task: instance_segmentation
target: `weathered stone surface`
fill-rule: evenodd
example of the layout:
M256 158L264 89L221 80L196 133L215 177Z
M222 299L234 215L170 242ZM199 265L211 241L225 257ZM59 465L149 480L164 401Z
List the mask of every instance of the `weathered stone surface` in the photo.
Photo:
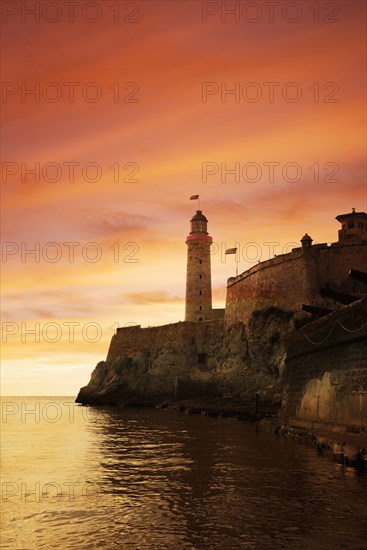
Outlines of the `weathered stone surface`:
M198 321L204 311L203 322L186 322L157 327L141 328L137 326L118 329L112 340L106 361L98 364L88 385L80 390L77 401L82 403L121 404L151 404L195 402L195 408L216 407L222 409L257 411L260 402L260 411L275 411L282 400L282 414L289 422L324 423L359 429L367 428L367 353L366 322L366 299L342 308L330 298L320 297L320 288L325 287L363 297L366 293L365 284L347 277L350 267L367 272L366 240L364 231L359 235L343 233L338 243L313 245L309 237L302 239L302 247L259 264L237 277L228 280L225 317L222 321L222 310L211 310L209 237L200 215L188 238L188 278L187 305L195 307L188 318ZM298 311L303 303L339 309L323 318L313 322L308 313ZM206 244L203 250L201 240Z
M298 311L303 303L334 308L336 305L334 301L320 296L319 292L322 287L329 286L337 290L349 293L366 293L365 285L348 277L348 272L351 267L367 272L367 241L361 242L324 244L315 245L305 250L298 248L287 254L281 255L266 261L262 262L234 278L228 279L227 290L225 320L228 325L240 321L247 323L249 318L255 310L277 307L284 310Z
M288 340L286 368L283 376L286 387L283 409L284 416L291 422L295 419L311 424L329 424L367 429L367 298L341 308L324 318L314 321L292 335Z
M89 384L80 390L77 401L84 403L118 404L177 402L181 400L198 400L204 405L216 401L218 406L234 404L234 408L247 408L250 412L256 408L256 393L261 403L270 406L279 406L283 389L278 378L284 366L285 352L285 335L294 330L295 321L292 313L272 308L266 311L254 312L247 327L241 322L225 327L223 321L215 321L199 323L180 323L159 327L146 328L132 327L121 329L113 336L106 361L99 363L93 372Z
M196 406L254 412L257 398L260 404L259 412L275 412L281 403L283 419L290 425L300 421L309 428L325 424L352 429L367 429L367 335L366 326L367 300L360 300L325 317L309 323L299 330L294 329L305 321L300 315L274 308L253 312L246 326L240 322L227 326L222 322L185 323L149 328L130 327L119 330L112 340L107 360L98 364L92 374L90 384L80 390L77 401L83 403L120 404L152 404L194 402Z

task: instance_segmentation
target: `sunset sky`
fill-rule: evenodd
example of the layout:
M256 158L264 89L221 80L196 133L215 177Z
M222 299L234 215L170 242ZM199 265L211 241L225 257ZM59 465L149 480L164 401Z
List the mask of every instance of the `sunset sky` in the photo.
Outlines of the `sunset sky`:
M168 1L104 2L78 2L73 14L67 12L65 4L41 10L38 21L27 12L36 2L3 2L2 27L2 206L3 212L2 395L74 395L87 382L96 363L105 358L114 328L131 323L154 326L183 320L186 259L185 239L197 204L189 196L197 193L213 239L212 272L214 307L224 307L226 280L235 273L234 256L224 256L223 249L237 245L241 252L240 271L296 245L307 231L317 243L337 241L336 215L356 209L366 211L365 155L365 1L277 3L271 15L265 2L232 2ZM221 4L230 11L237 3L238 15L221 12ZM274 178L269 177L270 163L274 163ZM224 173L237 167L239 174Z

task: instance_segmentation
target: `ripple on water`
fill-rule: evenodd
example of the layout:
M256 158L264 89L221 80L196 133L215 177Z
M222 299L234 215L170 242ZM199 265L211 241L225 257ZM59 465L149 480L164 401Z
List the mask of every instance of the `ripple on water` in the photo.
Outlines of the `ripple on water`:
M261 550L279 549L366 550L367 531L366 502L367 485L365 476L317 457L313 450L256 430L253 425L199 416L178 415L173 412L142 409L89 409L88 415L93 421L86 422L80 414L73 423L5 426L4 465L5 478L20 490L3 503L4 517L3 548L49 550L130 548L135 549L193 549L214 550L246 548ZM61 488L61 494L46 498L41 491L49 482ZM41 488L37 500L34 489L38 481ZM74 493L66 491L74 486Z

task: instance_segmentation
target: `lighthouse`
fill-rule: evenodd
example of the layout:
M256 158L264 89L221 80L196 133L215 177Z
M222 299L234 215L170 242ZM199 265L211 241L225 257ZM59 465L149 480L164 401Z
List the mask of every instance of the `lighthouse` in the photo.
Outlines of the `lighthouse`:
M212 300L211 277L210 248L212 242L212 238L207 231L207 226L208 220L203 214L201 210L197 210L195 215L190 219L190 232L186 239L186 243L188 247L187 262L186 295L185 321L194 322L199 322L212 319Z

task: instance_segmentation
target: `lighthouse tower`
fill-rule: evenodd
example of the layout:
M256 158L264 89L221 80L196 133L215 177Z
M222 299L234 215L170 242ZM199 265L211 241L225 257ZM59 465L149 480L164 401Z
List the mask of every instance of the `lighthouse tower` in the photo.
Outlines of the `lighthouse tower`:
M212 238L207 231L207 219L203 214L201 210L197 210L196 214L190 219L191 229L190 234L187 236L186 243L188 247L186 289L186 302L185 321L198 322L212 319L212 301L211 278L210 251L210 246L212 242Z

